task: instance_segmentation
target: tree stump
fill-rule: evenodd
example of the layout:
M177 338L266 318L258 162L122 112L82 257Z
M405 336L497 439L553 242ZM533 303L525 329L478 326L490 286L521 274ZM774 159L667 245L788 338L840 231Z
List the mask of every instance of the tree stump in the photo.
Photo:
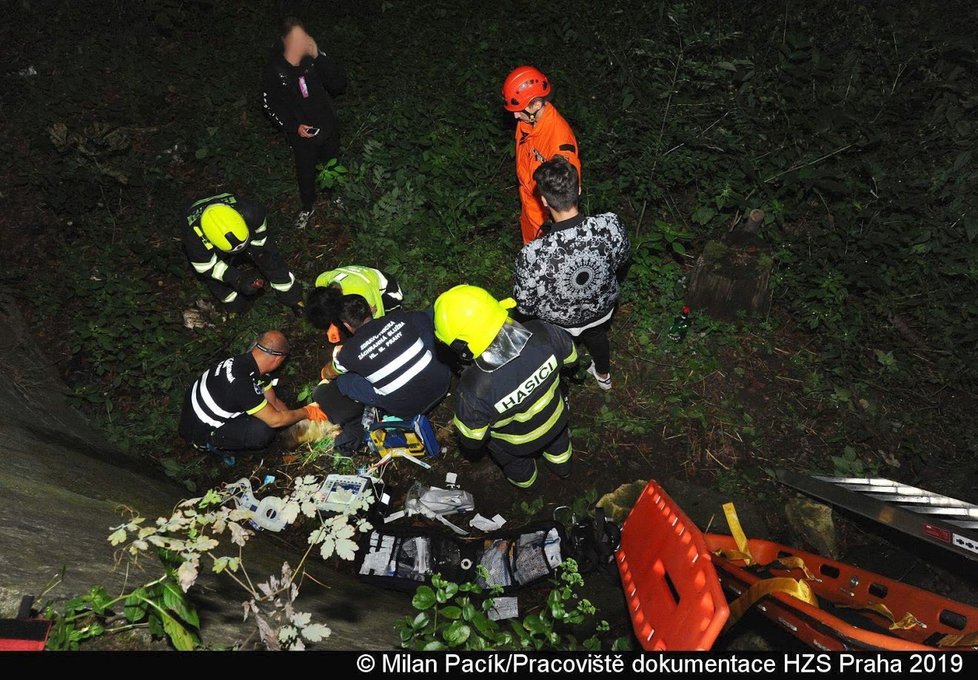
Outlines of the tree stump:
M772 260L769 248L756 233L765 216L762 210L756 209L751 211L745 224L731 231L718 241L708 241L697 261L691 276L686 298L687 304L695 311L703 311L717 319L730 321L738 317L738 313L765 314L769 311L771 302L770 279Z

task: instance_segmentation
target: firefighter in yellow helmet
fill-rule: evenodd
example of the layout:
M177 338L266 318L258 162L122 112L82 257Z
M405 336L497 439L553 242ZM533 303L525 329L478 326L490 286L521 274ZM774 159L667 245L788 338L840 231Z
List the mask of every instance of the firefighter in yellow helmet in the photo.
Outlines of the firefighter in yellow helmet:
M486 447L509 481L519 488L530 488L538 480L537 457L542 455L545 464L559 477L566 478L571 472L572 448L568 428L568 408L559 386L561 369L578 361L575 346L567 332L551 324L537 320L520 323L510 318L508 310L516 306L512 299L498 301L483 288L462 284L442 294L434 304L435 335L470 365L463 371L456 391L455 424L461 445L469 450Z
M198 200L189 207L183 232L184 247L189 260L197 275L229 312L242 312L246 307L246 298L256 295L267 285L265 279L249 275L239 267L249 261L255 265L282 302L291 308L297 315L301 315L301 287L276 249L267 229L266 209L262 206L226 192Z

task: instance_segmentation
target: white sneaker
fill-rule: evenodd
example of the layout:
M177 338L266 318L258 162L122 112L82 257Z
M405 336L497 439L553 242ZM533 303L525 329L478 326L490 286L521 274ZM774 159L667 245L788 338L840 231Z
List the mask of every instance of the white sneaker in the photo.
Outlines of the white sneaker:
M600 389L607 391L612 389L612 380L611 382L610 372L607 377L603 378L598 374L594 363L592 362L587 372L593 375Z
M298 229L304 229L307 225L312 215L313 215L316 210L313 209L309 210L303 210L299 212L297 217L295 221L295 227Z

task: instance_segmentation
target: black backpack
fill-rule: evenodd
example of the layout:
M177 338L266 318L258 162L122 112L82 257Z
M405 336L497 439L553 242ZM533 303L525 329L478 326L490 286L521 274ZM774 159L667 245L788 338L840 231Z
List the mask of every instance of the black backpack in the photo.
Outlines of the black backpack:
M569 555L577 561L580 573L586 573L604 568L613 563L615 553L621 545L621 529L619 525L608 518L602 508L595 508L594 518L587 518L572 525L570 532L570 546Z

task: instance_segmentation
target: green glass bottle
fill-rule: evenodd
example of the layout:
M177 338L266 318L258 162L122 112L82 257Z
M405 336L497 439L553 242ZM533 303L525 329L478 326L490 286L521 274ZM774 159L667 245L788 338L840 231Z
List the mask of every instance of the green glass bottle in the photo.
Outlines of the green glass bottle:
M669 330L668 335L669 339L675 342L681 342L685 337L691 324L690 315L690 310L689 306L684 306L680 314L676 316Z

